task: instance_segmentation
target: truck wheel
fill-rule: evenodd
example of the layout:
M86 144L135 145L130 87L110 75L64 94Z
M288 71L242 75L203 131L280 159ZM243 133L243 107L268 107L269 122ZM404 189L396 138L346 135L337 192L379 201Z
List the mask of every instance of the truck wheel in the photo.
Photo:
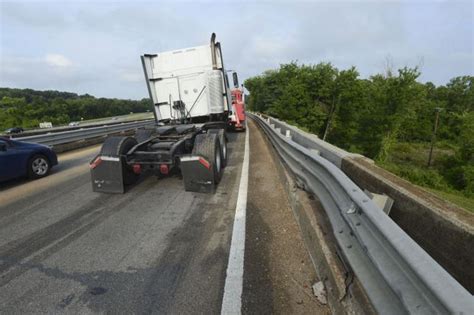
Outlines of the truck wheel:
M139 129L136 131L135 138L139 144L140 143L150 138L153 133L154 130L146 129Z
M197 135L195 140L194 147L192 153L194 155L199 155L207 159L210 163L213 171L214 181L216 184L219 183L222 176L223 167L222 164L221 153L219 141L217 134L213 133L208 133L206 134L201 134Z
M41 154L37 154L30 158L28 162L28 177L32 179L37 179L47 176L50 171L50 163L47 157Z
M119 136L115 137L110 137L106 139L101 149L100 155L116 157L121 157L123 181L125 185L130 185L134 183L138 180L139 176L138 174L134 173L132 167L126 164L125 160L122 156L126 154L130 149L138 143L136 139L131 137L122 137Z
M226 168L228 159L227 142L227 137L224 129L211 129L207 131L209 132L207 133L213 133L217 135L219 140L220 147L221 159L222 168Z

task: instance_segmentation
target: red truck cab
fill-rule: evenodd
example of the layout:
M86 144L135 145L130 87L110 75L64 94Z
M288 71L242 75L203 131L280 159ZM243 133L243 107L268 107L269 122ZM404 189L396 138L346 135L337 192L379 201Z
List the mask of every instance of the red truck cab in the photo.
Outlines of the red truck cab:
M245 107L244 98L243 87L239 88L236 77L236 73L234 71L234 87L231 91L232 103L232 113L230 116L230 120L229 122L232 128L236 130L245 130L246 126L245 121L246 118L245 113Z

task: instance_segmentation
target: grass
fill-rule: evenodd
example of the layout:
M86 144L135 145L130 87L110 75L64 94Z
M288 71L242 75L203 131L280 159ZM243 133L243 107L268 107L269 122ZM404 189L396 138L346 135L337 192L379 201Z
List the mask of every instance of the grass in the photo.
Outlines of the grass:
M461 191L457 191L453 189L439 171L439 168L443 167L442 162L443 159L455 153L455 146L446 144L435 147L433 156L432 167L427 168L427 160L429 153L430 143L410 143L402 142L394 145L388 159L382 163L377 161L377 165L425 189L450 202L471 212L474 212L474 197L468 197Z
M462 194L453 192L448 192L434 189L425 187L423 188L425 189L439 196L439 197L449 201L473 213L474 213L474 198L469 198Z
M417 143L399 142L394 145L390 152L389 161L395 163L399 165L408 165L415 166L423 168L427 166L430 148L430 143ZM455 146L448 147L445 145L441 145L443 146L437 144L434 148L433 153L432 165L436 167L443 158L455 154Z

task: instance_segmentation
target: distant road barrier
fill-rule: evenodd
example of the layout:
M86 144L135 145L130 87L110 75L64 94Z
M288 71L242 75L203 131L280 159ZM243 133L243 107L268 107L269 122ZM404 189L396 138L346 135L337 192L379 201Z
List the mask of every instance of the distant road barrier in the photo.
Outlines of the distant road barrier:
M37 143L52 146L64 144L94 138L125 131L132 130L154 125L156 121L152 120L145 120L129 123L123 123L98 127L87 128L69 131L64 131L17 138L13 138L16 140L27 142Z
M67 131L98 127L115 125L125 123L143 121L150 121L150 119L133 119L135 120L121 121L111 121L113 120L98 122L93 122L81 123L80 125L72 126L61 126L49 128L42 128L28 129L21 133L11 134L1 134L0 132L0 137L6 137L19 140L22 138L37 135Z

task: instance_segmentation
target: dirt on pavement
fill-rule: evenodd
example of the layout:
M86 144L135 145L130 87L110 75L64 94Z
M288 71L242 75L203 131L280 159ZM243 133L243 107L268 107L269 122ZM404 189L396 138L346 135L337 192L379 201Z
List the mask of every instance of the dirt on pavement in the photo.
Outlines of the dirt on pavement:
M319 281L315 272L301 236L300 230L289 205L286 192L278 174L278 157L273 154L269 143L262 132L253 122L249 120L250 144L250 161L247 212L244 284L242 302L242 313L247 314L330 314L329 307L320 303L313 294L312 285Z

